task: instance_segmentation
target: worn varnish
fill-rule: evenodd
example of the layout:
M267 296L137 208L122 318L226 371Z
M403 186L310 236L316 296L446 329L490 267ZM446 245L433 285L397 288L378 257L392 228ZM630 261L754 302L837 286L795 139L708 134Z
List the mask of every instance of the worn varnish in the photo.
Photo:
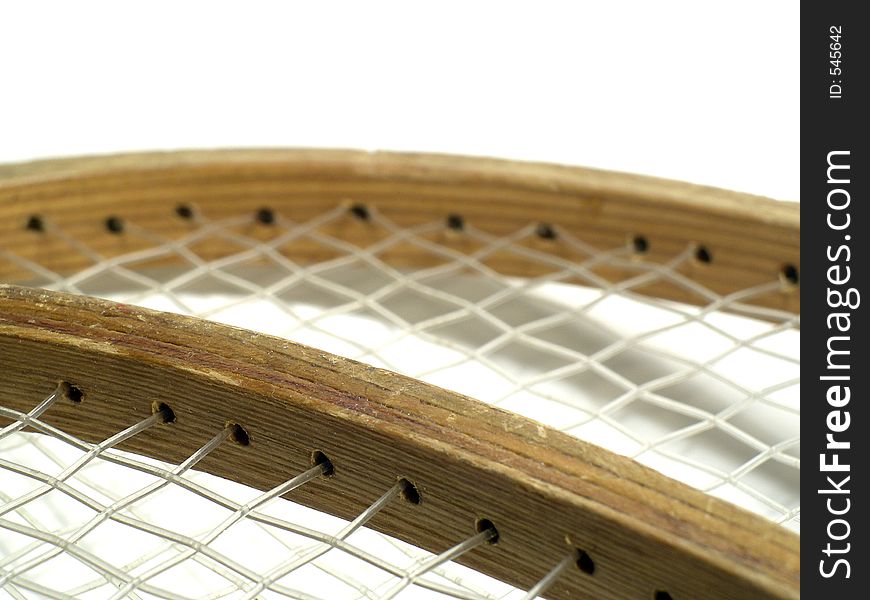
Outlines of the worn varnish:
M547 594L553 598L645 599L662 589L676 599L799 598L799 537L766 520L690 488L631 461L524 418L425 383L281 339L200 320L71 295L7 286L0 288L0 402L26 412L65 380L86 393L82 403L58 403L43 418L88 441L99 441L150 414L153 401L166 402L177 415L177 423L152 428L128 441L123 448L169 461L180 462L229 422L241 424L250 436L250 445L223 444L197 467L258 489L268 489L309 467L313 450L324 452L335 465L335 476L319 479L291 493L290 499L351 519L403 476L421 492L422 503L394 502L370 523L373 527L437 553L474 534L476 519L489 519L499 528L499 544L475 549L459 561L519 587L531 586L575 547L588 553L596 567L593 575L570 569ZM701 244L713 258L685 266L691 278L723 294L769 281L787 265L799 272L799 215L794 206L709 188L589 170L451 157L301 150L192 152L53 161L0 168L0 247L66 274L88 263L31 224L36 214L109 257L149 245L124 229L126 222L171 238L190 230L182 205L215 219L269 208L276 216L303 222L341 203L370 207L403 226L446 219L450 214L494 234L510 233L533 222L553 227L533 243L554 255L576 260L557 234L564 231L601 248L612 248L643 235L650 247L638 260L662 260ZM380 234L350 209L347 218L328 225L328 233L364 245ZM764 306L800 311L796 286L788 286L752 301ZM301 262L323 260L325 249L303 241L285 250ZM423 266L427 256L407 247L383 257L392 264ZM493 265L505 274L534 275L536 267L504 255ZM694 302L676 288L650 286L643 292ZM13 281L24 276L13 263L0 261L0 281ZM246 234L269 236L269 223L262 222ZM229 251L217 245L204 249L206 259ZM121 230L106 225L110 217L120 218ZM605 272L616 280L625 273Z
M0 167L0 236L4 247L59 273L73 272L91 264L55 236L39 234L26 226L33 215L44 216L73 238L87 239L90 247L108 257L154 245L132 233L113 231L103 225L114 216L170 239L188 232L192 222L178 216L178 209L197 210L212 220L255 213L264 207L293 222L305 222L340 204L370 206L403 227L442 221L450 215L460 215L465 222L496 235L510 234L532 223L544 223L605 251L632 244L634 237L643 236L649 247L638 260L665 261L688 248L703 245L711 254L713 262L690 261L680 270L693 280L722 295L775 280L785 267L800 268L799 206L697 185L603 171L539 164L442 156L324 150L252 150L161 153L48 161ZM323 232L362 246L374 243L383 232L349 214L347 218L323 227ZM299 263L332 259L329 249L304 237L281 249ZM800 298L792 285L748 300L751 304L799 312ZM509 255L495 255L487 264L508 275L541 275L543 267ZM408 245L379 256L386 262L398 266L423 266L433 259L427 251ZM643 287L642 292L696 304L709 301L665 282ZM577 263L588 258L557 239L539 239L534 247ZM16 281L28 274L0 259L0 281ZM611 266L595 270L613 281L622 281L636 272ZM205 260L223 255L220 245L197 248ZM246 231L246 235L269 237L271 228L263 226ZM461 236L444 239L462 249Z
M648 598L656 588L670 591L673 598L797 598L799 594L799 538L777 525L667 478L639 464L519 416L415 380L280 339L201 320L72 295L5 286L0 293L0 368L5 376L0 401L19 410L29 410L65 379L85 392L84 401L53 406L43 419L94 443L148 415L155 400L170 405L178 422L153 428L131 439L123 448L178 463L229 422L240 423L250 435L250 446L224 445L207 457L198 468L265 491L308 467L313 450L323 451L335 464L335 476L304 486L290 497L321 510L351 519L402 476L415 483L422 496L421 504L393 504L371 523L376 528L438 553L473 533L476 519L489 518L500 531L500 543L470 552L459 561L518 586L530 586L575 546L587 552L595 562L594 576L573 570L552 589L551 597Z

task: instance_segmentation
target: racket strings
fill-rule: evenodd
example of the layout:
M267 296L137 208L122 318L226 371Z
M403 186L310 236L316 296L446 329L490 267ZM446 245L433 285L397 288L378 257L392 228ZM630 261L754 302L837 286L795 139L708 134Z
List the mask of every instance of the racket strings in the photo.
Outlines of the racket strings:
M25 283L200 317L277 335L430 382L522 414L645 463L663 473L799 530L799 315L753 304L753 300L784 289L780 274L772 273L768 282L723 296L690 278L699 249L687 246L662 262L648 260L636 242L602 250L550 224L533 223L498 236L455 216L405 228L371 207L342 205L298 223L271 209L213 221L197 211L185 211L188 230L173 238L117 216L108 229L132 249L104 255L44 216L34 234L61 241L90 265L73 273L59 273L36 261L0 248L0 258L33 275ZM82 528L22 518L5 528L31 540L15 563L0 561L0 577L50 597L79 597L113 585L110 597L313 598L451 597L472 599L535 598L576 563L587 574L573 550L525 594L453 563L451 551L469 552L483 542L480 533L438 557L368 529L364 523L406 490L400 481L351 523L337 524L324 515L275 516L268 511L278 503L285 511L306 510L276 496L246 510L262 493L236 500L225 482L188 468L160 465L106 447L69 474L103 500L91 508L98 516L124 497L91 472L99 462L142 473L165 483L146 498L172 497L175 489L230 513L183 535L173 528L143 529L165 542L119 560L82 553L93 532L68 543ZM70 399L70 389L58 391L28 414L0 412L14 421L0 432L4 448L29 448L60 471L29 478L71 499L79 492L59 477L72 464L55 442L89 456L95 448L38 419L58 399ZM60 592L32 577L48 564L45 560L18 572L38 551L72 555L92 575ZM269 546L292 558L248 568L226 545L231 533L251 527L259 533L238 546ZM154 520L135 503L106 517L97 529ZM187 592L161 583L161 578L194 564L203 570ZM654 298L644 292L653 285L668 285L695 300L693 305ZM334 233L355 223L372 231L371 242L360 247ZM536 267L533 276L506 276L497 266L504 256ZM407 249L426 255L425 266L408 271L390 258ZM321 259L305 260L288 251L298 241L321 250ZM229 427L210 442L219 445L239 436ZM310 579L331 590L327 595L298 585ZM17 499L1 488L0 503L15 505ZM218 256L202 249L217 242L225 249ZM157 409L148 428L168 417ZM21 433L25 426L48 435Z
M193 471L193 466L229 439L242 443L235 424L230 423L179 465L167 465L114 449L117 444L156 425L173 421L174 416L166 405L156 405L151 415L96 445L63 433L39 417L64 395L60 388L27 414L0 406L0 416L13 420L0 434L0 469L17 476L16 481L31 484L30 489L17 495L0 489L0 546L0 589L20 598L19 589L55 598L79 598L98 593L111 598L190 598L177 591L179 567L190 569L193 562L220 578L212 582L195 581L196 586L208 585L208 596L199 587L197 598L260 598L265 594L308 600L342 597L390 599L412 586L438 596L472 600L518 598L519 591L455 565L452 561L499 536L491 523L437 556L364 528L368 521L388 504L408 498L408 481L401 479L350 522L331 533L286 517L296 514L308 521L313 515L281 497L328 472L332 464L323 461L272 489L241 501L232 497L237 490L226 489L226 496L209 476ZM197 497L219 509L223 517L194 533L185 533L184 528L164 525L160 515L179 501L179 493ZM129 561L120 561L99 547L107 534L114 539L113 552L135 531L140 546ZM292 587L290 577L308 567L298 582L310 581L313 567L334 580L326 593ZM576 558L574 550L523 597L530 600L543 593ZM132 470L148 476L151 483L122 490L113 485L114 477ZM246 555L266 541L272 541L273 551L258 558L265 563L252 568ZM363 536L361 545L348 539L359 531L389 544L393 557ZM150 507L148 501L173 487L170 500ZM67 578L83 580L61 592L55 586ZM320 564L317 560L336 551L346 558ZM59 496L76 504L80 510L53 510L63 505ZM497 595L487 592L469 578L503 591ZM55 559L64 554L76 560L76 568ZM346 569L349 558L369 568ZM81 453L77 459L70 458L69 446ZM26 427L46 435L21 433ZM344 590L335 590L335 579L343 584ZM278 502L280 511L267 510ZM367 580L353 576L361 571Z
M270 210L214 221L195 211L185 212L192 229L174 240L127 221L115 223L121 235L145 241L149 247L106 258L44 218L40 235L57 236L93 265L65 277L6 252L6 257L37 275L45 287L90 294L262 330L434 383L513 410L638 460L709 493L723 497L795 529L799 528L799 357L796 352L800 315L750 304L752 299L783 289L777 272L769 282L723 296L707 289L680 270L697 257L697 248L686 248L664 263L638 260L637 243L602 251L552 225L530 224L508 235L495 236L452 215L444 221L403 228L371 207L339 206L305 222L296 222ZM372 244L362 248L328 233L328 226L355 218L382 235ZM525 278L507 277L490 265L490 258L505 253L545 268L543 274ZM432 257L434 265L409 272L392 266L383 256L399 247L414 247ZM699 307L664 301L640 293L645 286L665 281L704 301ZM333 258L304 265L282 251L287 244L304 239L326 249ZM198 245L216 238L235 250L208 260L196 253ZM577 260L569 260L534 243L541 240L570 249ZM630 275L612 282L597 271L600 266L618 267ZM168 257L183 265L159 272L142 267ZM268 240L252 234L265 228L272 231ZM466 246L449 243L459 237Z

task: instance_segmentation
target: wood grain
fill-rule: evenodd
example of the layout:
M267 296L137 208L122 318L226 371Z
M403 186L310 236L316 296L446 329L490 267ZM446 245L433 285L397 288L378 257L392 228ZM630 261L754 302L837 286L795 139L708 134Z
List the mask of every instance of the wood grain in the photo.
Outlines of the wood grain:
M662 262L698 245L707 248L712 262L687 261L679 271L722 296L775 280L786 265L800 270L799 206L712 188L645 177L578 168L462 157L327 150L237 150L163 153L58 160L0 167L0 237L3 249L63 274L81 270L92 262L55 236L26 229L27 220L35 214L108 258L152 245L135 230L144 230L173 239L189 231L190 225L175 215L177 205L188 205L211 220L251 213L268 206L281 218L301 223L341 204L362 203L402 226L442 221L450 214L460 215L472 226L496 235L506 235L534 223L550 223L562 237L530 242L536 249L576 262L586 258L561 238L572 236L603 250L626 247L636 235L646 238L650 249L635 260ZM383 231L349 217L324 227L323 232L364 247L378 240ZM783 284L782 288L748 299L748 303L800 313L800 297L796 286ZM328 260L328 249L303 238L281 249L301 263ZM546 267L498 254L487 264L508 275L539 275ZM429 252L410 246L383 255L384 261L399 266L425 266L432 258ZM707 299L665 282L643 287L643 293L694 303L707 303ZM24 281L33 274L0 256L0 282ZM595 271L614 282L636 274L630 267L605 266ZM132 226L119 235L106 230L105 219L115 215ZM203 258L214 258L229 250L217 245L203 248ZM266 227L245 232L249 235L269 237ZM445 239L461 248L461 239Z
M402 476L414 482L422 494L422 504L394 503L371 523L376 528L437 553L473 534L476 519L489 518L499 527L500 543L471 551L461 562L522 588L531 585L575 547L587 551L595 563L594 576L572 569L547 595L556 598L650 599L660 589L677 599L799 598L799 537L731 505L700 493L628 460L531 421L424 383L276 338L193 319L69 295L4 286L0 290L0 402L23 411L32 408L63 379L85 390L85 402L54 405L44 419L90 441L99 441L147 415L155 399L171 405L178 423L154 428L127 442L126 449L174 462L182 460L230 421L241 423L251 436L250 446L224 444L199 465L209 472L264 490L307 468L314 449L324 451L336 465L336 476L307 484L290 497L327 512L351 519ZM587 169L459 157L325 150L235 150L144 154L47 161L0 167L0 282L28 281L34 275L9 255L29 260L63 275L80 271L93 262L52 232L61 231L107 258L154 246L153 235L173 240L189 232L193 224L177 216L176 207L186 205L205 220L250 215L267 206L283 221L305 222L341 205L361 204L404 227L461 216L470 227L504 236L539 222L554 226L556 238L526 241L530 248L576 263L586 258L565 241L572 236L603 250L626 247L636 235L646 238L650 249L633 260L663 262L701 245L713 256L711 262L687 261L679 271L722 296L775 280L785 266L800 270L798 206L701 186ZM384 231L349 214L324 227L322 232L364 247L382 238ZM786 284L746 302L799 314L799 286ZM325 246L300 238L280 250L302 265L332 258ZM545 267L505 254L492 256L487 264L505 275L539 276ZM409 245L380 255L390 265L416 267L428 265L432 254ZM708 302L677 287L661 283L645 287L643 293L689 302ZM218 258L237 249L214 241L196 248L204 259ZM437 243L468 252L468 241L445 228ZM597 268L595 272L618 282L635 273L630 266ZM252 224L243 234L269 240L275 229ZM125 224L121 233L106 228L110 216ZM36 215L47 230L26 226Z
M585 550L596 563L593 576L572 568L549 592L551 598L644 599L663 589L676 600L697 599L799 598L799 537L768 521L678 483L636 463L529 420L425 383L284 340L215 323L67 294L4 286L0 288L0 370L4 379L0 402L26 412L50 393L59 380L70 381L86 393L83 402L56 404L43 419L91 442L99 441L148 415L155 400L169 404L177 416L177 423L153 428L129 440L125 449L177 463L231 421L241 424L250 435L250 446L224 444L199 464L205 471L265 490L308 468L312 450L325 452L335 465L336 476L317 480L290 494L293 500L350 519L403 476L415 483L423 496L421 504L394 503L372 521L375 528L438 553L474 533L476 518L488 518L499 528L500 543L472 550L460 562L520 587L530 586L575 547Z

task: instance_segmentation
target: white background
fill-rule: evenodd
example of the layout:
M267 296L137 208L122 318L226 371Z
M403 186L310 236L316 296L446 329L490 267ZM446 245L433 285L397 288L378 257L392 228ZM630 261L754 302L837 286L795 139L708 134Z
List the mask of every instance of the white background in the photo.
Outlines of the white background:
M798 200L799 140L798 3L786 1L754 2L495 2L7 2L0 7L0 162L51 156L150 149L246 146L308 146L431 151L543 160L660 175L792 200Z
M797 201L799 176L799 6L793 1L699 3L666 1L522 2L232 2L66 2L4 1L0 6L0 162L55 156L156 149L249 146L309 146L449 152L579 164L687 180ZM153 514L187 520L192 528L199 505L170 497ZM452 382L490 391L460 390L486 399L499 391L480 371L466 372ZM585 437L627 453L614 429L584 429ZM772 377L752 354L754 370L732 360L730 369L754 377ZM716 493L753 508L752 499L726 485ZM233 541L234 551L265 555L267 546ZM798 425L779 416L757 420L772 430ZM123 536L114 537L118 554L142 550ZM262 305L245 315L258 315L267 332L276 327ZM57 570L46 570L47 582L65 582ZM337 331L360 331L360 325L340 322ZM619 312L621 326L631 323L631 311ZM716 346L682 342L683 350ZM419 361L421 345L405 353ZM646 462L664 469L659 456ZM177 578L171 585L191 584L189 579ZM322 340L303 340L331 350ZM715 459L729 460L727 452L719 451ZM538 401L536 419L546 416ZM796 385L789 393L800 403ZM706 401L722 391L714 387Z

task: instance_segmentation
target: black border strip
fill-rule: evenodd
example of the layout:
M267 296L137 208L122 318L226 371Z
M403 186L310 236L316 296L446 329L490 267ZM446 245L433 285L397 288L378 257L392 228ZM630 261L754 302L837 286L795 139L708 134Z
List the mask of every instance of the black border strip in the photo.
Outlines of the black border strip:
M801 35L801 170L802 254L800 281L802 292L802 436L805 460L801 478L802 594L808 598L864 599L870 597L870 566L868 562L867 501L869 450L861 433L869 431L870 412L866 409L870 373L867 322L861 296L870 263L866 238L870 233L866 176L866 122L870 109L864 80L869 64L866 60L867 23L857 16L862 3L818 2L802 4Z

